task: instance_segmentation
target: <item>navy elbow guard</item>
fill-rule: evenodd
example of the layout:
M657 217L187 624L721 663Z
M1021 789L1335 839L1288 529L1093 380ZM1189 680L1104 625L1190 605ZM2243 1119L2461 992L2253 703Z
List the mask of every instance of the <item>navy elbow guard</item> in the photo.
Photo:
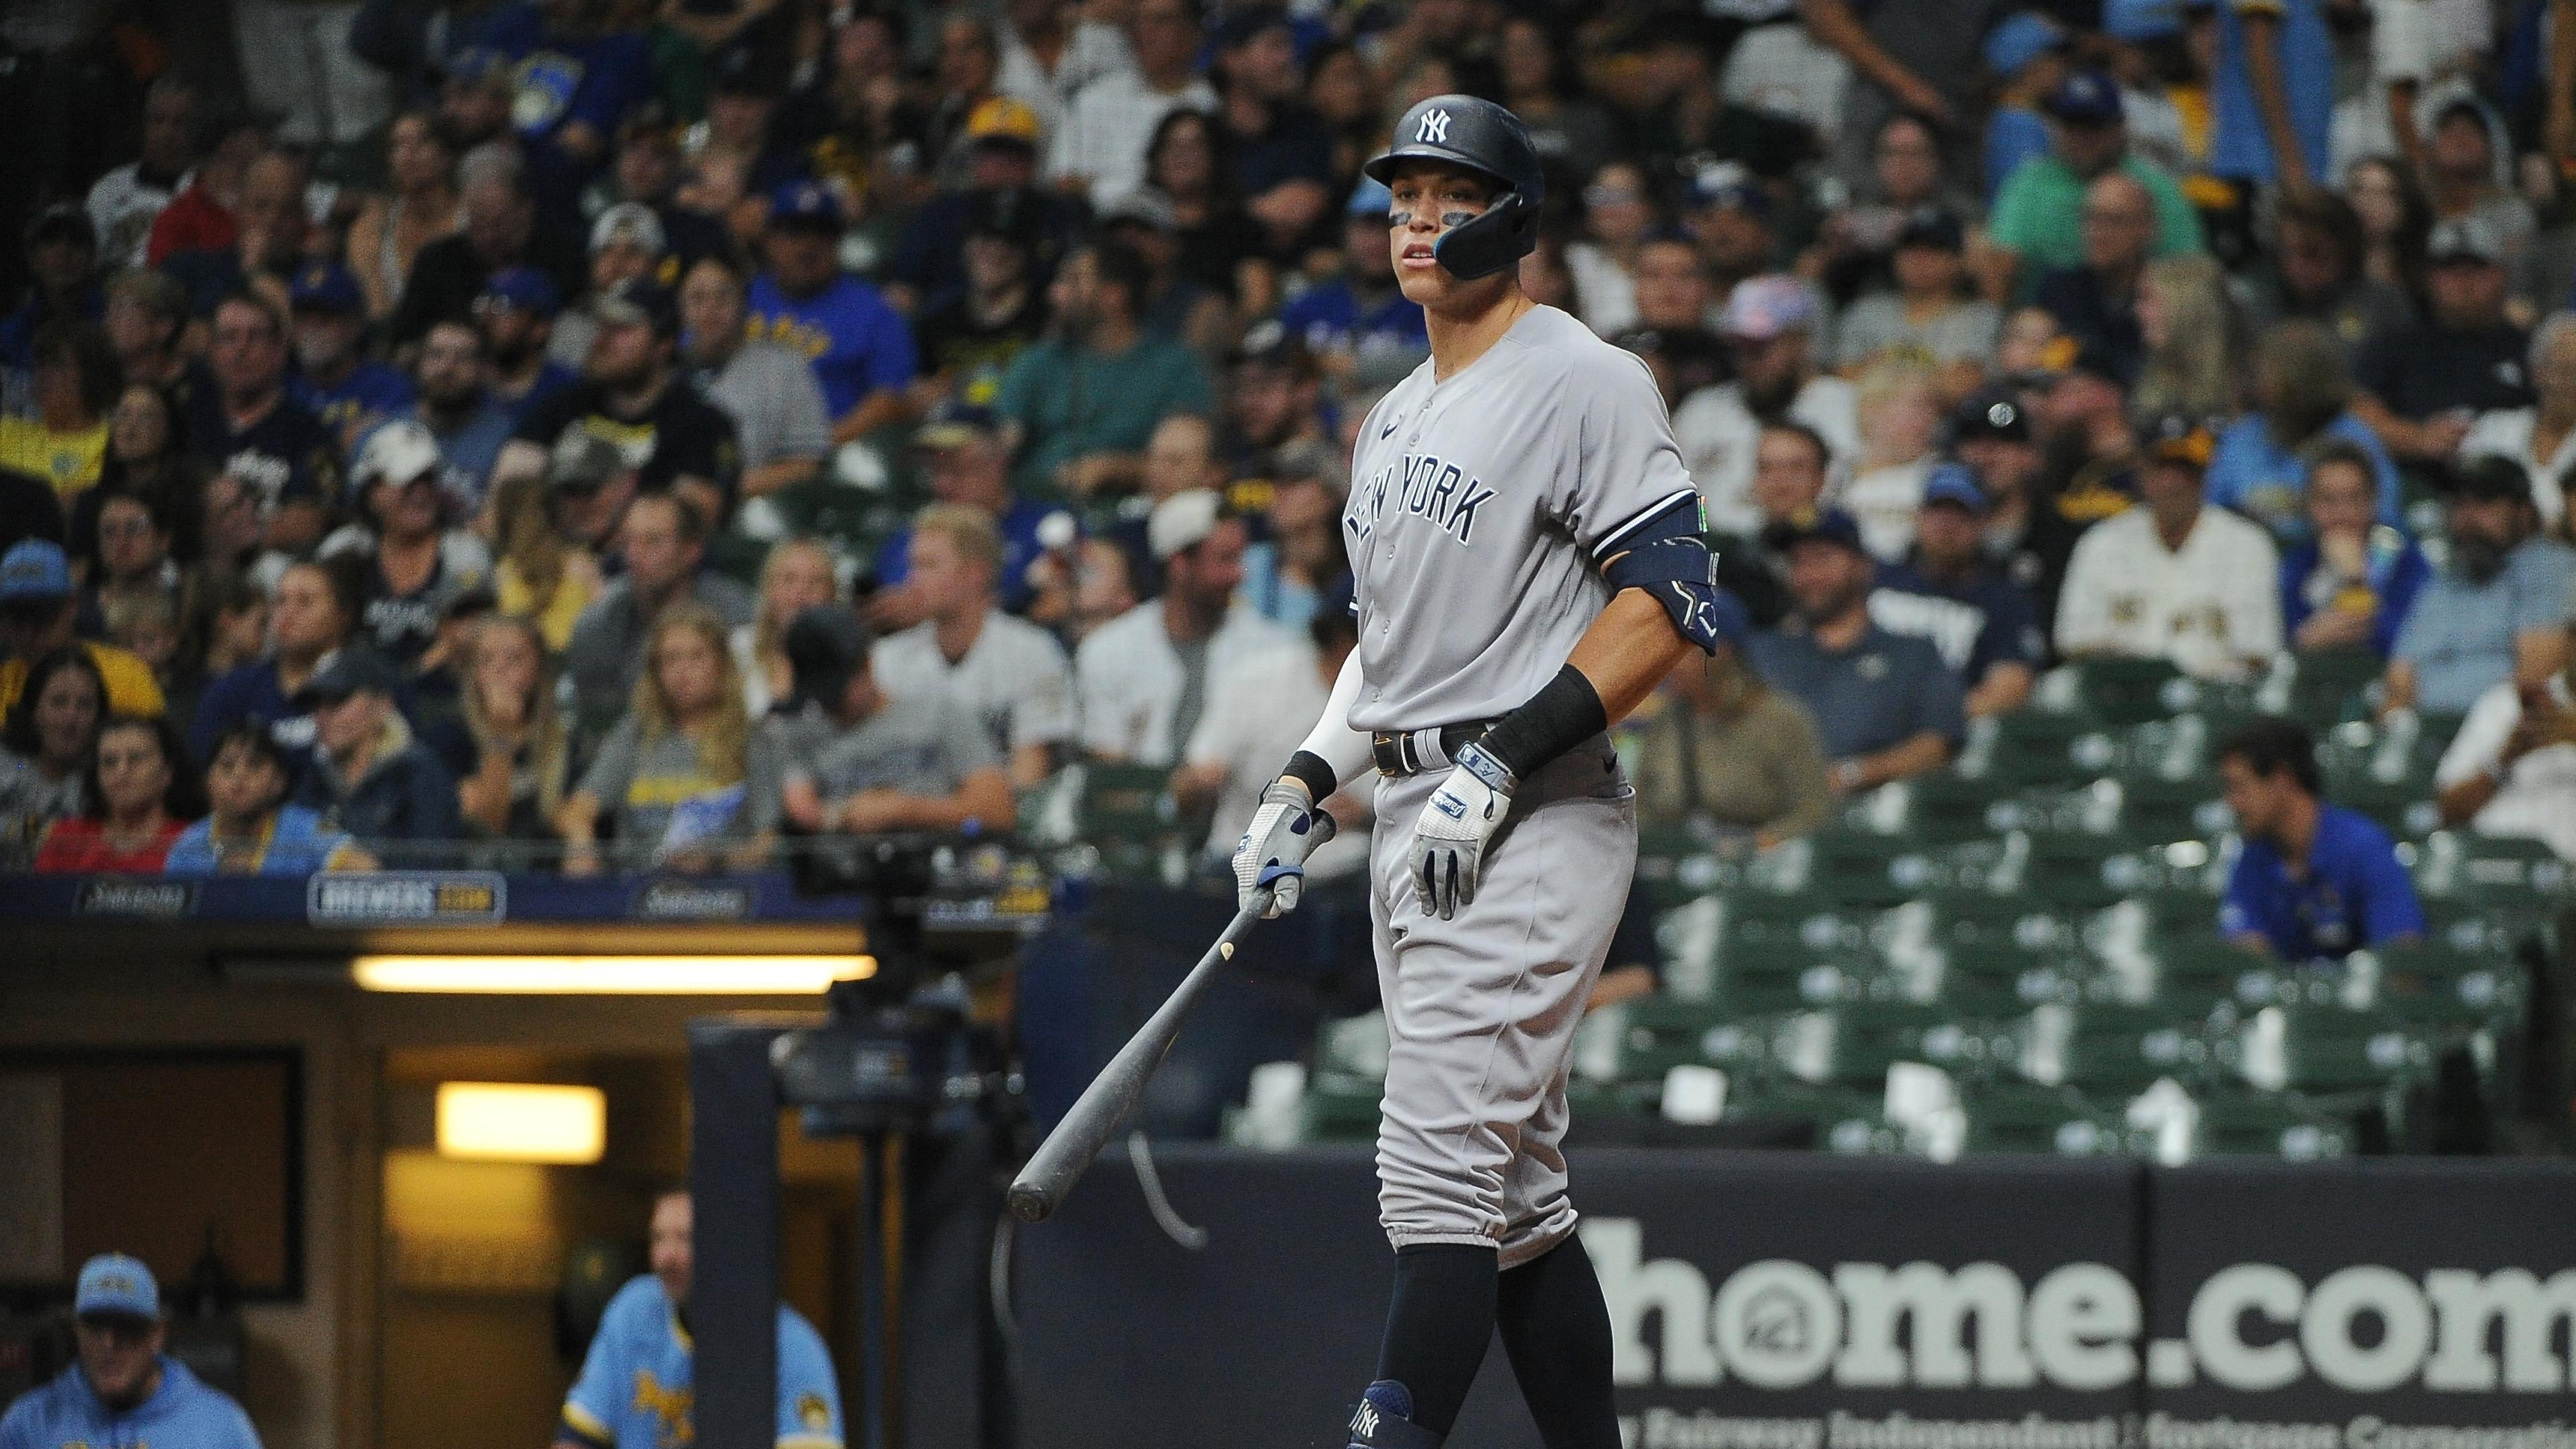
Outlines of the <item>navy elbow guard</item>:
M1615 593L1632 588L1643 590L1667 611L1681 636L1712 655L1721 643L1740 644L1748 622L1741 604L1716 584L1716 556L1695 529L1697 509L1676 507L1625 540L1625 549L1602 564L1603 576Z

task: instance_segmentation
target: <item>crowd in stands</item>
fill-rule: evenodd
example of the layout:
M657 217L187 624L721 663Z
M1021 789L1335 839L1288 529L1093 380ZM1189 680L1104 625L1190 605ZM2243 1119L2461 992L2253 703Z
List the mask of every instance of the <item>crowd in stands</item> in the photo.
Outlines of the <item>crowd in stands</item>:
M953 8L797 0L232 0L229 26L140 9L103 31L42 6L0 28L36 75L105 75L33 149L0 348L0 869L284 873L464 859L476 847L561 870L756 868L800 835L1007 829L1068 765L1153 767L1218 854L1317 712L1353 632L1340 520L1352 439L1378 395L1428 357L1424 317L1395 287L1380 189L1357 172L1408 104L1450 90L1494 96L1528 121L1548 168L1545 226L1522 285L1644 359L1662 391L1744 626L1712 663L1686 665L1623 735L1648 819L1695 820L1766 847L1819 828L1847 797L1947 767L1976 721L2025 711L2049 669L2098 656L2156 657L2214 685L2262 679L2287 655L2368 655L2369 709L2455 729L2434 802L2451 824L2576 850L2569 481L2576 464L2576 59L2556 0L1713 0L1702 6L1538 0L1023 0ZM2299 751L2256 740L2230 758L2268 781Z

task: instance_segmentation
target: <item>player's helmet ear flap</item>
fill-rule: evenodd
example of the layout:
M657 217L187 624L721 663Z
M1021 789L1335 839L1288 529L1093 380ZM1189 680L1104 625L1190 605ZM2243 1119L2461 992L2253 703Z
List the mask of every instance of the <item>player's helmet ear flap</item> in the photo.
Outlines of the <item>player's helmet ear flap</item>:
M1436 260L1457 278L1470 281L1502 272L1535 249L1544 187L1539 158L1523 124L1506 108L1475 97L1454 94L1431 97L1413 106L1398 123L1390 149L1367 163L1363 172L1385 185L1401 162L1414 159L1438 160L1467 167L1491 177L1502 189L1483 214L1443 236L1435 246Z

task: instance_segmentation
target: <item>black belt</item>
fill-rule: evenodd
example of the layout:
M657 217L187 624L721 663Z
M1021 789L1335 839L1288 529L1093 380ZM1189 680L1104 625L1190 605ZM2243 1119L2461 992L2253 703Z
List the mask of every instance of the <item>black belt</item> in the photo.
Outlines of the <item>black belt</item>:
M1489 720L1409 731L1377 731L1372 734L1372 749L1377 770L1386 777L1400 777L1446 769L1452 764L1458 751L1482 737L1495 721Z

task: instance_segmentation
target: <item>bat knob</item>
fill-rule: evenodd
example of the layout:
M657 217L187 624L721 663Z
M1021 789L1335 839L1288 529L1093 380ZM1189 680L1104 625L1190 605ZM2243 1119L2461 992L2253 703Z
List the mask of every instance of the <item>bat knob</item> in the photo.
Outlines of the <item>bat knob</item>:
M1057 1205L1052 1195L1039 1186L1027 1183L1013 1183L1007 1194L1007 1203L1014 1216L1024 1222L1035 1223L1047 1220Z

